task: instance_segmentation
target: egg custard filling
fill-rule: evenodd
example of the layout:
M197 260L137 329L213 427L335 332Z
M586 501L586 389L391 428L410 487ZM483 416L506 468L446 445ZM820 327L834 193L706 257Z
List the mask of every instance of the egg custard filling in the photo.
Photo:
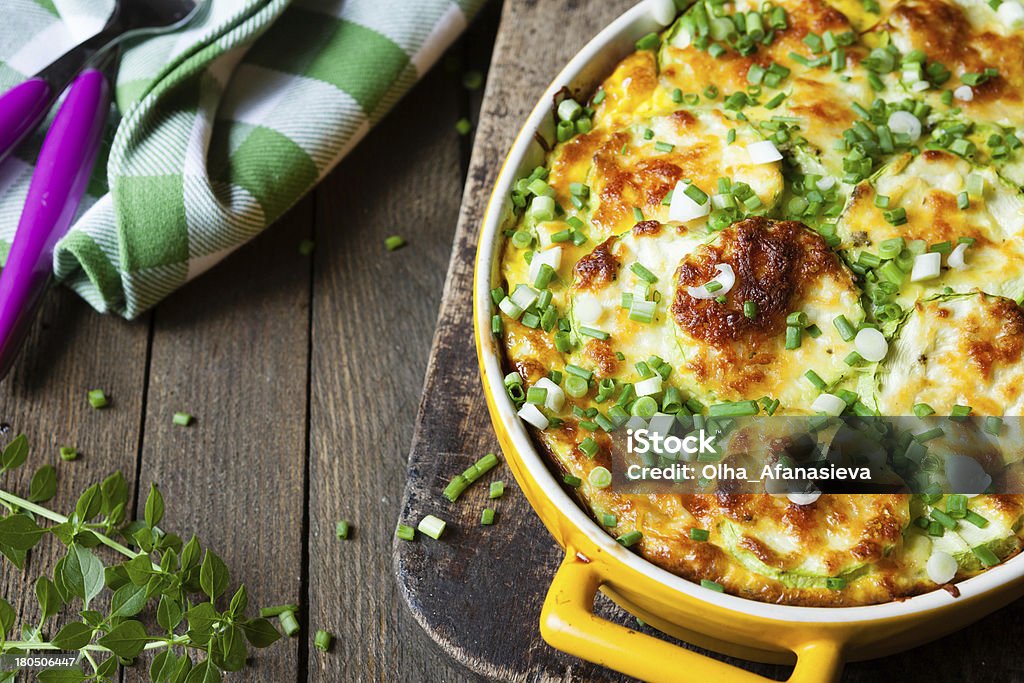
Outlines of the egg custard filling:
M493 291L492 333L506 355L508 396L565 483L610 535L651 562L712 590L775 603L815 606L849 606L884 602L945 587L1006 561L1023 548L1024 496L997 491L1022 490L1019 417L1024 415L1024 142L1024 8L1019 0L781 0L702 0L687 7L666 31L645 36L589 98L560 95L553 113L557 126L543 164L516 182ZM801 494L735 493L719 487L707 493L628 493L612 485L611 443L632 419L671 416L691 426L713 419L755 415L825 418L892 416L911 422L894 468L913 461L933 483L977 479L977 491ZM971 463L989 458L1008 468L1000 487L979 478ZM966 426L1005 442L998 452L962 433Z

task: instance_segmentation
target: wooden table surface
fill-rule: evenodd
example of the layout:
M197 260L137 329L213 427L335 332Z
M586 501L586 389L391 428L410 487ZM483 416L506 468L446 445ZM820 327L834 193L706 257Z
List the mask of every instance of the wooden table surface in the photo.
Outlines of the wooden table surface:
M224 558L236 581L247 583L252 604L301 603L302 635L254 653L250 667L230 680L284 681L473 681L479 678L449 658L421 630L401 600L392 571L392 541L405 481L406 460L467 174L472 138L457 135L454 123L464 115L477 120L482 94L462 87L462 74L469 69L486 71L502 14L501 2L493 0L463 38L320 187L266 233L139 320L130 323L96 314L67 290L52 291L16 369L0 387L0 424L30 437L33 464L54 463L59 473L58 503L119 468L129 480L139 514L150 482L158 482L168 503L165 526L186 537L193 533ZM569 56L632 1L596 2L586 8L577 0L508 0L504 13L507 53L516 52L515 65L503 64L506 79L522 73L521 91L504 83L485 115L514 126ZM37 615L31 584L5 564L0 566L0 593L29 621ZM990 662L960 655L942 668L950 680L969 680ZM338 635L330 654L314 650L311 634L320 627ZM1006 668L1006 649L994 649L989 681L1021 667ZM84 397L93 388L103 388L111 398L110 408L94 411ZM353 522L353 539L342 543L334 538L334 523L342 517ZM57 556L36 550L30 567L48 572ZM386 253L382 240L393 233L405 236L410 246ZM74 444L84 454L77 462L60 463L58 448ZM557 46L534 31L564 22ZM175 411L192 412L197 422L187 429L171 424ZM311 257L299 255L298 244L309 237L317 245ZM504 133L480 142L507 146ZM124 680L147 679L138 666ZM13 485L27 487L27 471Z
M302 635L255 653L252 666L230 680L289 681L443 681L466 680L469 674L440 651L415 622L400 598L392 573L391 546L405 479L406 461L464 185L472 138L458 135L454 126L461 117L476 118L482 92L462 87L465 70L486 71L502 7L493 1L449 53L311 195L268 231L137 322L98 315L66 289L52 290L16 369L0 386L0 422L31 439L33 466L51 462L58 468L60 491L53 504L74 505L73 494L119 468L133 487L139 516L150 482L158 482L167 501L166 527L187 538L192 532L223 557L236 579L247 583L251 604L301 603ZM0 567L0 592L29 620L37 615L31 584L5 562ZM314 650L311 634L321 627L338 635L329 655ZM85 399L87 390L102 387L112 399L109 409L93 410ZM354 535L347 543L334 539L335 520L351 519ZM57 449L71 443L81 450L80 460L61 464ZM382 241L394 233L407 238L407 248L387 253ZM171 424L175 411L192 412L197 422L187 429ZM51 567L57 557L34 550L33 569ZM312 257L299 255L298 244L308 237L316 241ZM140 666L126 680L147 680Z

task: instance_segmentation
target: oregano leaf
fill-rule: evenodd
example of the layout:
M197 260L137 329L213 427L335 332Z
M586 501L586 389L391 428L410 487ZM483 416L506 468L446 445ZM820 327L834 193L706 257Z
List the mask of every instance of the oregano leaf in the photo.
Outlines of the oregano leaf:
M171 597L164 595L161 596L157 611L157 621L159 625L165 629L168 633L172 633L181 621L183 616L181 605Z
M133 659L141 653L149 639L144 627L138 620L126 620L98 640L99 644L107 648L120 657L127 659Z
M12 470L21 466L25 461L27 457L29 448L27 438L24 434L20 434L7 445L0 454L0 469L5 470Z
M226 591L229 580L229 576L227 568L223 561L213 551L206 549L200 571L200 585L204 593L214 600Z
M44 532L31 518L23 514L13 514L0 519L0 544L15 550L28 551L39 541Z
M0 640L6 639L11 632L16 617L16 613L12 606L4 599L0 597Z
M140 586L130 583L116 590L111 599L111 608L110 617L115 618L120 618L134 616L142 611L149 599L146 586Z
M64 650L78 650L84 647L91 642L94 630L90 625L82 622L70 622L58 631L51 641L57 648Z
M40 576L36 581L34 588L37 599L40 606L43 621L47 620L58 613L64 603L54 583L47 576Z
M45 502L53 498L57 490L57 479L56 470L52 465L46 464L38 469L34 474L30 482L28 500L35 502Z
M220 672L208 658L195 666L189 673L185 680L185 683L218 683L222 680Z
M82 598L87 609L89 602L104 588L104 568L100 560L89 549L77 544L72 544L69 548L62 567L62 582L73 595Z
M164 514L164 500L156 484L152 483L145 505L144 518L147 524L151 527L156 527L162 519Z
M229 611L232 616L237 617L243 614L248 606L248 597L246 588L244 584L240 585L230 602Z
M83 492L76 503L75 512L79 520L83 522L90 520L96 516L100 511L102 503L102 498L99 486L94 484Z
M257 648L265 648L272 644L281 638L281 634L277 630L270 621L264 618L257 617L241 623L240 625L244 634L251 645Z

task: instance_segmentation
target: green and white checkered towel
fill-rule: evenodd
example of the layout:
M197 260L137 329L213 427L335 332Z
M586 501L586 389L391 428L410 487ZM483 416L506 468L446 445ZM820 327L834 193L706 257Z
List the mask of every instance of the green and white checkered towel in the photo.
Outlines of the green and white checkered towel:
M466 25L485 0L213 0L207 18L184 31L148 40L124 52L116 90L118 110L123 114L95 174L77 221L56 249L54 273L98 310L134 318L262 231L311 189L429 68ZM100 29L113 7L113 0L5 0L0 25L0 87L6 90ZM30 180L38 138L0 166L0 261L6 259Z

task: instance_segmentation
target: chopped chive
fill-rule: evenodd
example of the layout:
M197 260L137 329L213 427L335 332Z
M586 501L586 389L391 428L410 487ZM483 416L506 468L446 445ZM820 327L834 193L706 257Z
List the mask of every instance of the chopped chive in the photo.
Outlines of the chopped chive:
M420 522L417 527L420 532L436 540L440 538L444 532L446 527L446 522L435 516L427 514Z
M297 635L300 630L300 626L296 618L295 612L292 610L286 610L277 615L278 619L285 634L290 637Z
M625 547L630 547L638 542L642 539L643 535L640 531L634 530L616 537L616 541Z
M482 512L481 519L481 525L493 525L495 520L495 510L491 508L484 508Z
M952 407L950 414L950 419L956 421L962 421L968 417L972 411L972 407L970 406L957 404Z
M793 350L798 348L801 346L802 338L802 329L796 326L787 326L785 341L785 348L788 350Z
M723 417L736 417L751 416L757 414L759 409L756 401L750 400L715 404L708 407L708 414L710 418Z
M605 513L601 517L601 524L606 527L613 527L617 525L617 517L612 514Z
M661 152L668 153L674 151L675 146L672 144L660 141L657 141L654 146L656 150Z
M856 351L851 351L844 359L844 361L848 366L853 367L858 365L864 361L863 357Z
M298 611L298 605L294 604L285 604L283 605L272 606L261 608L259 611L260 616L264 618L270 618L279 616L287 611L294 612Z
M579 443L578 448L589 458L594 458L599 450L599 446L595 440L592 437L588 436Z
M813 385L820 390L823 390L828 384L813 370L808 370L804 373L804 377Z
M815 324L810 324L805 328L805 332L812 338L816 338L820 337L823 333L821 329Z
M635 262L630 267L631 270L636 276L645 281L652 284L657 282L657 277L649 270L639 262Z
M498 480L491 483L489 489L489 493L488 495L490 499L495 499L500 498L504 494L505 486L504 481Z
M690 537L692 540L701 542L708 541L709 537L709 531L704 529L696 528L690 528Z
M841 314L833 320L833 323L839 333L841 338L845 341L852 341L856 336L856 331L854 327L846 317L847 316Z
M396 536L402 540L411 541L415 539L415 530L413 527L403 524L398 524L396 531Z
M110 404L108 398L103 390L90 390L87 395L90 405L95 409L101 409L106 407Z
M913 406L913 411L916 417L921 418L926 417L935 413L935 410L931 406L926 403L918 403Z
M567 364L565 367L565 371L571 375L578 377L584 380L589 381L593 376L593 372L572 364Z
M967 511L967 496L960 494L951 494L946 497L946 513L953 518L965 518Z
M700 188L694 184L691 183L685 187L684 193L697 204L703 206L709 199L708 195Z
M321 629L316 632L314 640L314 645L316 649L322 652L328 652L331 646L334 636L327 631Z
M651 32L636 41L635 46L636 50L642 51L643 50L656 50L660 45L660 39L657 33Z
M193 420L193 416L187 413L181 412L176 412L173 417L173 424L180 426L190 426Z
M78 451L75 447L65 446L60 448L59 453L61 460L66 461L73 461L77 459L80 455Z
M994 416L987 416L984 421L983 425L983 429L985 432L995 436L999 435L1002 429L1003 422L1002 418Z
M984 528L988 526L989 520L974 511L968 510L965 515L964 520L979 528Z
M934 507L930 512L930 516L937 522L947 529L954 530L957 528L957 521L944 512Z
M349 521L345 520L339 520L336 524L335 530L337 538L343 540L348 539L350 534L351 528Z
M717 592L724 592L724 587L717 582L711 580L705 579L701 579L700 584L702 587Z
M924 443L930 440L944 436L944 430L940 427L936 427L914 435L913 439L919 443Z
M786 320L786 324L790 326L796 326L802 328L806 327L809 323L808 316L803 311L796 311L789 314Z
M400 236L394 235L386 238L384 241L385 246L388 251L394 251L406 245L406 241Z
M987 545L980 545L971 548L972 552L979 560L984 567L988 568L1000 564L1000 559Z
M743 310L746 318L753 320L757 318L758 310L757 302L750 300L744 302Z
M570 474L563 475L563 482L567 485L573 488L577 488L582 485L582 481L579 477ZM580 425L583 426L587 423L581 421ZM596 428L596 424L593 426Z

